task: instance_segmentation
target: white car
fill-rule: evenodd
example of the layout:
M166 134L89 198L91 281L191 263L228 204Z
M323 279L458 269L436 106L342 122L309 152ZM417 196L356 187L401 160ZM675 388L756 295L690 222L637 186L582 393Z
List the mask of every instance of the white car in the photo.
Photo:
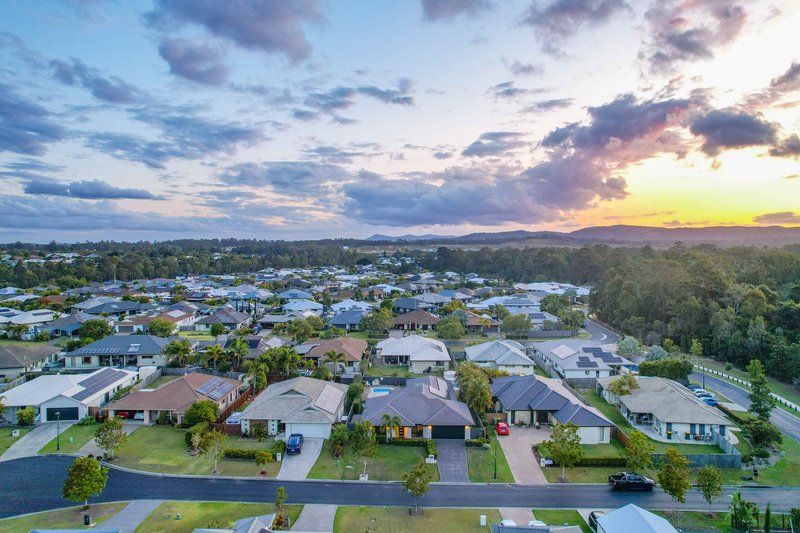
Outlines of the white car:
M529 521L528 524L529 527L536 526L542 527L543 526L547 526L547 524L543 521L534 519Z

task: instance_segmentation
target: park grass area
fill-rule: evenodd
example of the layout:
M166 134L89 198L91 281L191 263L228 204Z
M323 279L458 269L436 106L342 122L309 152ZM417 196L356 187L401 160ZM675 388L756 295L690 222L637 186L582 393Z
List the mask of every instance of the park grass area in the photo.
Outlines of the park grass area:
M0 455L2 455L8 448L22 437L32 429L30 428L5 427L0 429ZM14 430L19 430L19 437L12 437L11 435Z
M474 482L483 482L514 483L515 481L501 446L496 441L497 438L494 432L490 430L488 434L491 446L489 449L481 447L477 448L470 447L466 448L469 474L470 480ZM497 480L494 479L495 450L497 455Z
M38 451L39 454L57 453L74 453L94 439L96 431L100 424L94 424L87 425L80 425L74 424L67 429L63 431L58 439L55 438ZM60 438L60 450L57 450L57 442Z
M45 529L66 529L75 530L92 529L92 526L84 526L84 514L90 514L94 525L100 524L120 511L127 506L129 502L115 502L117 503L93 504L87 512L82 506L68 508L0 520L0 531L7 533L27 533L32 530Z
M592 533L588 525L576 510L533 509L532 510L535 518L542 521L551 526L560 526L564 525L579 526L583 533Z
M155 380L146 387L148 389L156 389L174 380L179 378L181 376L173 375L161 375Z
M308 475L308 479L357 480L364 469L364 459L367 463L366 470L370 480L391 481L401 480L403 474L407 472L416 464L426 456L426 450L420 446L402 446L378 444L376 454L372 457L363 457L350 453L347 448L342 458L338 460L333 458L329 440L325 440L320 455ZM431 476L431 481L439 481L437 465L425 465Z
M0 345L14 345L26 347L39 346L48 344L47 342L31 341L27 341L11 339L4 338L0 340Z
M711 513L692 511L652 511L657 515L664 517L675 527L681 531L718 531L721 533L737 533L742 530L735 529L731 526L730 515L725 512L715 512ZM772 512L770 523L773 530L780 528L789 528L789 515ZM759 508L758 528L763 528L764 524L763 508Z
M129 435L127 444L119 449L114 464L132 469L163 473L202 475L206 476L212 473L214 461L212 457L202 455L192 456L185 444L185 430L174 428L170 426L142 426ZM248 477L259 476L261 469L251 460L220 459L218 475ZM229 448L243 448L270 449L273 443L269 441L259 443L252 439L243 439L236 437L228 437L225 445ZM280 462L266 464L264 469L267 477L275 477L280 469Z
M137 528L135 533L189 533L197 528L230 528L238 519L274 513L274 505L270 504L206 502L171 501L160 504ZM286 509L293 525L302 510L303 505L287 505ZM180 514L180 520L175 519Z
M499 523L501 517L498 509L442 509L430 508L422 509L422 514L414 516L410 515L407 508L377 507L349 507L341 506L337 509L334 525L334 533L347 533L365 531L379 531L383 533L403 533L412 531L418 533L443 533L456 532L460 533L487 532L491 529L487 526L480 526L480 515L486 515L488 524Z

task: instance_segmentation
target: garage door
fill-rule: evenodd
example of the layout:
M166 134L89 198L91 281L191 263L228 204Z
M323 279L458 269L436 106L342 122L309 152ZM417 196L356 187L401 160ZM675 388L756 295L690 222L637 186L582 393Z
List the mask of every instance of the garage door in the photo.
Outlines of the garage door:
M286 428L287 436L294 433L302 434L306 438L312 438L316 437L321 438L329 438L330 434L330 424L297 424L287 423Z
M432 438L437 439L464 439L465 433L464 426L434 426L432 429Z
M60 420L79 420L79 409L76 407L66 407L62 408L46 408L46 421L56 421L59 417L55 414L60 411Z

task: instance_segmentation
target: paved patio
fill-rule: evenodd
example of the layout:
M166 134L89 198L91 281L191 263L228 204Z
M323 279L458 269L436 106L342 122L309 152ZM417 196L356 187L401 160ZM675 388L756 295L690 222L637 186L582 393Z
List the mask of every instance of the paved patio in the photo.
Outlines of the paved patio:
M451 439L438 439L435 441L437 449L437 464L441 481L446 482L470 482L469 476L466 449L463 440Z
M2 456L0 456L0 461L5 461L27 457L36 456L39 450L51 441L56 438L58 431L57 422L47 422L38 426L23 436L8 448ZM60 431L62 433L72 426L74 422L60 422Z
M509 435L497 437L517 484L539 485L548 483L532 451L532 446L547 440L550 436L550 429L523 428L512 427Z

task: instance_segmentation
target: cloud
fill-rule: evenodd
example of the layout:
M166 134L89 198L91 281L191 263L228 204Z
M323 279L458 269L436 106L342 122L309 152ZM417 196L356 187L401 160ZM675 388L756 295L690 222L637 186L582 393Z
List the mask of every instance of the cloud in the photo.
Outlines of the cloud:
M129 104L139 99L137 88L114 76L107 78L102 76L97 69L89 68L79 59L71 57L71 62L52 59L49 63L54 78L66 85L74 86L79 85L90 91L95 98L109 103L120 104Z
M226 81L229 71L223 61L224 55L220 49L209 45L198 44L185 40L167 38L162 41L159 50L161 57L170 65L170 73L204 85L219 86Z
M428 21L450 20L461 15L475 15L482 11L489 9L493 5L487 0L422 0L423 16Z
M40 173L53 173L63 171L66 167L59 165L55 165L36 159L27 158L20 160L6 163L1 166L4 170L0 171L0 176L24 180L43 179L47 179Z
M796 158L800 157L800 136L794 134L781 141L774 147L770 151L770 155L778 157L792 157Z
M715 110L694 119L689 129L695 136L703 136L705 141L701 149L707 154L713 156L718 154L722 149L731 148L740 148L773 144L776 138L777 126L766 121L761 117L738 111L725 109L727 110Z
M521 113L525 113L546 112L554 110L566 108L571 106L573 99L569 98L562 98L558 99L550 99L532 103L520 110Z
M0 153L7 152L36 156L41 156L46 152L48 144L64 140L68 137L68 131L58 124L51 112L17 94L10 86L0 83Z
M656 2L654 7L644 14L650 26L651 40L641 55L649 61L651 68L655 71L672 71L678 63L713 58L715 49L733 42L740 33L747 20L747 13L737 0L725 0L678 2Z
M504 64L514 76L525 76L538 75L544 73L544 65L541 63L524 63L517 60L509 61L505 58L502 59Z
M487 94L498 100L503 99L512 99L529 94L534 94L542 91L535 89L527 89L515 87L515 81L507 81L488 88Z
M318 145L311 148L304 149L303 152L306 157L337 164L345 164L352 163L354 158L368 158L382 154L380 145L373 143L351 143L345 148L327 145Z
M671 221L661 223L664 226L673 228L678 227L682 227L701 226L699 227L707 226L711 224L711 220L689 221L681 221L674 219Z
M35 180L25 183L24 192L28 194L39 195L67 196L85 199L138 199L153 200L162 198L142 189L126 188L119 188L100 180L85 180L66 183L49 180Z
M258 189L268 186L277 194L314 200L327 201L326 195L332 191L334 186L352 179L351 173L337 165L304 161L279 161L262 163L242 163L229 168L219 176L220 182L233 186L248 187Z
M771 88L786 90L793 90L800 87L800 62L793 62L784 74L772 80L770 84Z
M754 217L754 222L761 224L770 224L774 225L787 224L793 225L796 224L800 224L800 213L790 212L776 212L764 214Z
M484 157L500 155L510 152L527 145L527 142L520 140L523 134L516 132L501 132L487 132L480 135L479 139L474 142L462 151L462 155L469 157Z
M438 151L433 153L433 157L440 160L448 159L452 157L453 157L453 153L451 152Z
M563 55L559 47L573 36L587 28L599 26L607 22L614 16L621 12L631 10L630 6L623 0L534 0L524 15L522 23L533 28L544 52L556 56Z
M409 94L413 87L413 81L403 78L398 81L397 89L385 89L374 85L350 86L339 86L324 92L311 92L303 100L303 105L311 109L301 109L297 108L292 110L292 116L303 121L309 121L317 119L322 115L333 115L338 112L349 109L355 105L357 96L362 95L390 105L410 106L414 105L414 98ZM342 124L352 124L353 120L338 116L334 116L333 121Z
M293 62L304 61L311 53L311 46L306 38L303 25L310 22L319 22L322 18L317 0L239 0L228 2L220 2L216 0L157 0L154 10L146 15L145 20L154 27L166 31L188 24L200 26L213 35L230 41L245 49L284 55Z

